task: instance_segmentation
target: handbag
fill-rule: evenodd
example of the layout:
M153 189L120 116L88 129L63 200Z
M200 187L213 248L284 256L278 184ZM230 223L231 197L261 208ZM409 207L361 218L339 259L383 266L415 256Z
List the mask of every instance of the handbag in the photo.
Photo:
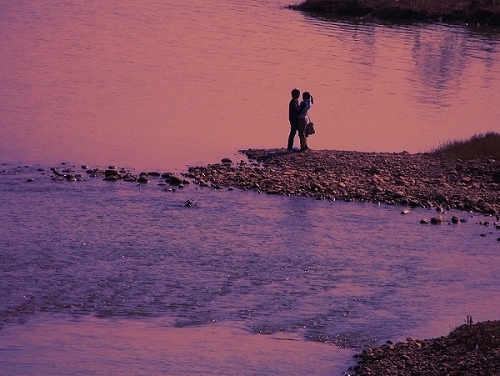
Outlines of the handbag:
M305 134L306 138L308 136L317 133L315 132L314 123L310 121L309 122L306 126L305 130Z

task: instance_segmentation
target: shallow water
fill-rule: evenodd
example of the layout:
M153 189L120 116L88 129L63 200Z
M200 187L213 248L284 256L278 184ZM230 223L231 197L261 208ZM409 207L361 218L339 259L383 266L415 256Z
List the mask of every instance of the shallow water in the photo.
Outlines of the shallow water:
M169 336L173 328L186 328L186 337L211 336L211 331L219 333L205 346L199 345L200 358L191 360L193 374L206 367L206 359L231 337L227 331L238 333L238 341L247 336L251 344L277 334L298 340L294 358L305 352L310 360L297 366L297 375L309 371L323 375L325 368L314 368L317 362L329 370L347 369L352 352L336 352L331 345L358 349L390 339L398 340L412 334L421 338L443 335L470 315L476 320L497 319L500 313L498 232L492 227L478 224L491 218L458 212L468 222L457 225L426 226L418 222L434 213L423 208L402 216L400 207L321 201L298 197L273 196L252 192L198 189L194 185L171 193L154 180L146 187L124 182L112 183L93 178L80 182L54 182L46 171L4 165L0 186L2 199L0 241L1 256L0 297L0 367L18 374L26 372L23 359L33 348L38 355L40 371L50 373L50 365L42 361L50 352L55 365L64 366L66 357L58 363L59 346L92 332L92 342L105 359L110 334L121 350L124 341L133 341L121 330L144 331L136 341L148 343L150 336L167 347L150 356L154 361L173 344L160 336ZM224 359L214 360L220 368L214 374L245 373L245 362L227 365ZM61 330L65 333L54 344L37 342L39 338ZM97 366L112 371L121 367L140 367L141 363L110 365L97 359ZM168 366L173 374L184 373L185 364L175 357ZM264 343L285 359L288 351L277 341ZM249 363L259 362L258 344L250 350ZM310 342L323 344L326 353L317 354L317 347L307 347ZM137 348L123 348L126 357L135 356ZM70 345L64 352L70 360L76 350ZM193 207L184 206L186 200L196 201ZM113 334L99 329L107 325ZM166 364L159 362L157 370L161 371ZM246 374L265 373L260 369ZM330 364L323 356L330 354ZM72 329L71 320L79 323ZM448 221L454 212L446 213Z
M15 337L16 346L0 347L3 354L2 371L12 375L36 374L41 375L60 374L83 375L93 374L138 375L164 374L173 375L202 375L211 374L224 375L245 374L249 375L304 374L328 375L341 373L346 370L346 359L351 355L351 351L317 343L306 343L291 335L251 336L236 325L220 324L179 329L166 325L159 318L146 321L114 320L99 319L88 317L69 320L51 317L47 320L40 318L25 325L7 329L4 336Z

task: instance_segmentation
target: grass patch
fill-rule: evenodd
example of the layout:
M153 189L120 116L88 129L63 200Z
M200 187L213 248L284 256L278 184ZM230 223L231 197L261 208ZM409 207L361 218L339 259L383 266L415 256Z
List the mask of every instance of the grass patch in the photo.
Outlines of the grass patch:
M456 328L449 334L448 338L455 340L457 344L463 344L469 351L473 350L477 347L482 350L496 349L500 348L500 321L487 321L474 324L465 324Z
M430 150L430 153L436 155L441 155L456 159L461 159L468 160L472 159L491 158L500 160L500 133L493 132L489 132L484 134L477 134L466 140L455 140L446 142L434 149Z

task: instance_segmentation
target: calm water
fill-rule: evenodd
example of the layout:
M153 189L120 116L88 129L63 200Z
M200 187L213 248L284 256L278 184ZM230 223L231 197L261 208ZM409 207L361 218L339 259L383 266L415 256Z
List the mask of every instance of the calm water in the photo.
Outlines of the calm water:
M285 147L288 128L287 111L290 90L294 87L312 92L317 103L310 113L318 128L318 135L309 142L313 148L370 151L424 151L450 139L470 137L474 133L500 130L500 35L497 31L440 25L407 26L329 22L316 19L282 8L287 2L257 0L245 1L234 0L158 1L107 3L76 1L63 4L43 1L3 2L0 11L0 160L24 163L56 163L64 161L93 164L121 164L138 168L181 168L188 164L215 162L241 148L258 147Z
M146 186L122 183L112 184L95 179L72 183L51 181L49 167L67 168L73 164L105 167L112 164L136 170L182 171L187 165L216 162L244 147L285 147L288 128L286 109L291 87L312 91L316 101L311 114L319 132L309 141L311 148L419 152L452 138L465 138L477 132L500 131L500 34L493 30L435 25L386 25L324 21L284 9L275 1L192 1L188 3L150 1L114 5L74 1L67 5L44 1L10 2L0 6L0 214L0 374L340 374L353 364L352 354L365 346L412 335L420 338L444 335L471 314L476 321L500 318L498 232L477 222L491 219L458 213L469 221L460 225L421 226L419 220L434 213L417 209L402 217L401 208L261 195L252 192L199 190L192 185L181 191L167 192L154 181ZM183 206L187 199L197 201L194 207Z

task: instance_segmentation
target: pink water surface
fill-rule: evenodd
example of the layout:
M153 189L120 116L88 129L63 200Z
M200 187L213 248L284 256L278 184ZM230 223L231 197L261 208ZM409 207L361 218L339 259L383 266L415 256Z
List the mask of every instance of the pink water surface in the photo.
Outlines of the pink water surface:
M130 1L106 3L78 1L63 4L45 1L7 2L0 7L0 161L54 163L63 161L101 165L116 164L142 168L183 168L187 164L217 162L223 157L232 157L238 149L285 147L288 130L287 105L292 87L311 92L316 100L311 115L319 131L310 141L311 148L371 151L425 151L450 139L466 138L476 133L500 130L500 71L499 34L494 30L442 25L384 25L373 23L324 21L286 9L287 4L258 0L200 0L188 2L148 0L140 3Z

